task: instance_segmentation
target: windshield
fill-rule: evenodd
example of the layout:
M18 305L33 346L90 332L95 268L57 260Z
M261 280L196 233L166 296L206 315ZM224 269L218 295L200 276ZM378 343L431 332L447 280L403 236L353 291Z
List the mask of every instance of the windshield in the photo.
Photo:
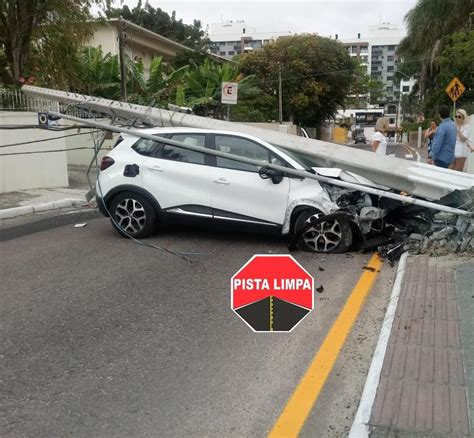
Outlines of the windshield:
M301 166L306 170L312 171L311 167L325 167L324 163L316 158L311 156L306 155L306 154L288 150L282 147L272 144L275 147L289 156Z

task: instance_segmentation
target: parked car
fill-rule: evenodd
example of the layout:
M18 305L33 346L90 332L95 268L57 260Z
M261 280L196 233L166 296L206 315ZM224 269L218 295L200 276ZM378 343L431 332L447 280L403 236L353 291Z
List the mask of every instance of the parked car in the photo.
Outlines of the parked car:
M355 144L361 143L366 144L367 142L367 140L363 132L359 132L355 134L354 140Z
M380 218L380 210L372 205L371 197L365 193L324 184L310 178L298 178L269 169L265 164L272 163L289 168L303 170L355 182L370 184L368 180L338 169L311 168L295 155L253 136L233 132L185 128L150 128L143 132L183 143L229 153L260 161L262 167L166 144L159 139L153 140L122 134L116 145L102 160L96 188L98 204L102 213L111 218L112 224L120 234L141 239L153 233L161 224L181 218L201 220L275 230L284 235L297 233L301 246L310 251L319 252L341 252L349 249L356 237L369 231L371 222ZM324 216L336 212L325 221L319 220Z

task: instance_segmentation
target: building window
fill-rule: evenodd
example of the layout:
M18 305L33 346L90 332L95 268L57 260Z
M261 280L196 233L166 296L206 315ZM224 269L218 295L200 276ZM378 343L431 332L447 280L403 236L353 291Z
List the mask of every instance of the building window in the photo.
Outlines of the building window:
M390 94L393 93L393 87L387 87L386 90L386 92Z
M390 51L394 51L395 49L395 45L390 45L386 47L388 48L387 49Z
M221 56L225 56L226 54L226 52L224 51L220 51L219 54Z
M394 56L392 55L388 55L387 57L387 61L394 61Z
M229 57L230 56L234 56L235 52L232 50L228 52Z
M395 114L397 111L397 107L394 105L389 105L387 109L387 113L390 114Z
M405 84L402 88L402 92L408 92L410 91L410 87L409 86L405 86Z
M394 70L394 66L387 66L387 71L389 72L393 72Z
M393 76L387 76L387 81L393 81Z

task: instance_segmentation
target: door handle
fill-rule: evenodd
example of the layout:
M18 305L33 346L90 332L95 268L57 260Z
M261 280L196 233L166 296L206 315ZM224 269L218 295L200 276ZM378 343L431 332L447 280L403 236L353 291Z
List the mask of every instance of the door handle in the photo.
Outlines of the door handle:
M213 181L213 182L219 184L228 185L231 183L224 178L220 178L218 179Z
M148 169L155 171L162 172L164 169L161 167L157 165L152 165L147 167L150 168Z

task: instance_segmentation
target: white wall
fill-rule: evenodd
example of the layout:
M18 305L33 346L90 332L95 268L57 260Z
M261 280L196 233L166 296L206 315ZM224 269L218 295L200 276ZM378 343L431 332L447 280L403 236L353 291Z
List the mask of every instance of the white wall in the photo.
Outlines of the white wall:
M0 156L0 193L37 188L43 188L64 187L68 186L67 157L65 152L55 152L53 153L41 153L7 156ZM0 145L31 141L41 139L48 139L64 135L64 132L53 132L41 129L17 129L13 130L1 129L0 134ZM0 154L48 150L64 150L66 146L65 138L26 145L0 148ZM38 125L37 113L25 112L0 112L0 125Z
M66 139L65 144L66 149L69 149L67 153L67 165L79 165L88 166L94 156L94 143L92 135L85 134L69 137ZM98 162L100 163L102 157L110 151L117 138L118 134L113 134L113 139L106 139L98 156ZM76 129L65 131L63 132L72 134L77 133L92 133L91 129L82 128L80 129ZM60 121L62 125L72 125L76 123L63 119ZM89 148L91 149L71 150L75 148ZM108 124L109 120L97 120Z
M101 46L104 55L110 53L113 55L117 55L119 52L118 39L118 33L116 27L106 22L105 23L97 24L93 35L90 40L86 42L86 46L98 47Z

